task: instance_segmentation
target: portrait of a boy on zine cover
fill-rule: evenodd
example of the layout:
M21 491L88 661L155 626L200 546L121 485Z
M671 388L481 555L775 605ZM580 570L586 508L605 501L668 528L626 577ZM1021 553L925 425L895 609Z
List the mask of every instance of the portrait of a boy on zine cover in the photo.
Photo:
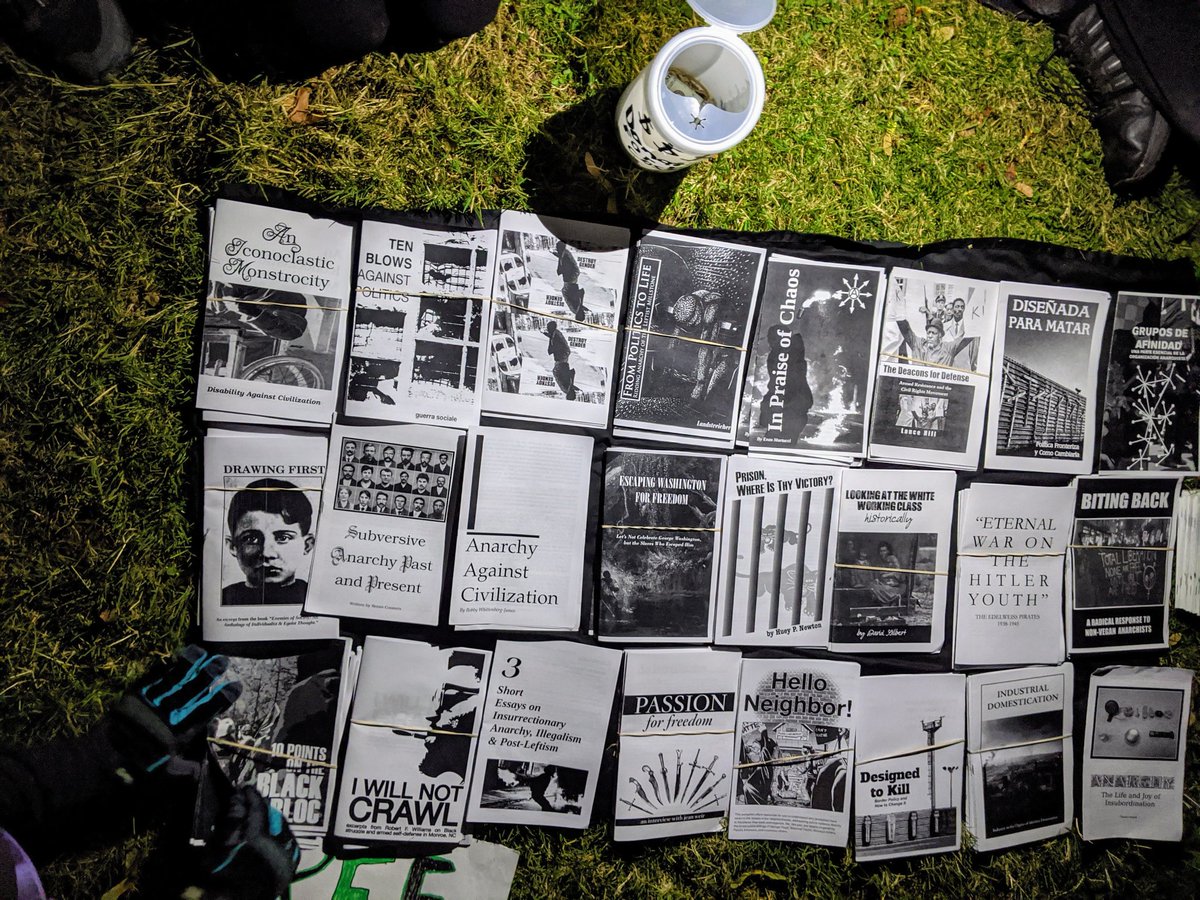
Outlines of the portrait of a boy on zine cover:
M252 480L231 492L225 522L227 530L224 538L227 555L223 558L221 578L221 606L302 604L305 598L315 541L315 512L313 503L304 487L285 479L264 478ZM226 478L227 482L246 482L244 478ZM319 488L313 486L313 498Z

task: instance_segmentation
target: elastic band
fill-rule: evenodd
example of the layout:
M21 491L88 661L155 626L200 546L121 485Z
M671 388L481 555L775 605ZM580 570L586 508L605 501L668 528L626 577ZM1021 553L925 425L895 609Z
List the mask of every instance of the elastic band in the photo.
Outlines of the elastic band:
M274 306L308 310L312 309L328 311L348 311L350 307L328 307L317 305L298 304L266 300L239 299L219 297L215 297L206 299L206 302L216 302L259 305Z
M1049 737L1030 741L1007 744L994 747L988 747L975 751L967 751L971 753L982 753L1016 748L1041 744L1068 740L1072 738L1072 734L1066 734L1053 737Z
M719 528L684 527L641 525L630 525L604 524L600 527L607 529L645 530L666 531L705 532L713 533L720 532Z
M839 568L876 571L906 573L907 574L930 575L948 576L948 572L933 570L922 570L899 568L852 564L844 563L835 563L834 567Z
M853 752L853 748L845 748L836 750L825 751L813 754L797 755L761 761L735 764L733 769L751 768L766 765L773 765L788 764L840 754Z
M1162 552L1170 552L1175 548L1167 547L1135 546L1119 545L1091 545L1071 544L1067 546L1072 549L1120 550L1136 550Z
M696 338L685 335L670 334L644 328L637 328L630 326L626 326L626 332L634 332L676 340L734 350L745 353L747 349L744 347Z
M498 298L491 298L493 303L524 311L528 314L550 318L609 332L615 334L620 333L618 328L580 320L573 317L555 313L539 311Z
M219 738L209 737L208 743L233 748L281 759L296 760L310 765L333 769L337 768L337 765L323 761L310 759L296 755L274 751L264 748Z
M724 729L722 730L691 730L657 731L618 732L618 737L648 737L671 736L708 735L714 735L733 734L735 729Z
M875 757L868 759L856 759L856 766L898 758L916 755L920 753L934 751L965 743L965 737L925 746L918 748Z
M351 724L405 731L417 733L423 733L439 735L460 736L474 738L479 735L474 732L463 732L425 727L415 727L407 725L368 720L350 719Z

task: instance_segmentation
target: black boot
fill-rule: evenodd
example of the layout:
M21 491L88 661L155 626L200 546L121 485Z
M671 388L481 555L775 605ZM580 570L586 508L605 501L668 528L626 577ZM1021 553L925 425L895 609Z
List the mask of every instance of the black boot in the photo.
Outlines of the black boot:
M8 43L15 52L37 65L70 80L87 84L97 84L112 76L126 61L131 51L131 33L124 15L115 0L0 0L0 39Z
M1055 29L1060 51L1066 58L1088 97L1092 109L1091 118L1101 138L1105 176L1114 190L1127 192L1135 189L1149 178L1162 158L1170 135L1170 125L1146 95L1133 83L1116 53L1098 8L1089 4L1063 25Z

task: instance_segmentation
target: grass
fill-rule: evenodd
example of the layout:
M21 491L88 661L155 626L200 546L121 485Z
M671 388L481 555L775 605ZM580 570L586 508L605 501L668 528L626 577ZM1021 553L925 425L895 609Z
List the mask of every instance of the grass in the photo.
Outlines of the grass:
M297 83L240 85L212 78L183 31L141 45L117 84L87 89L47 78L0 49L0 705L0 734L19 743L87 729L123 684L180 642L192 614L196 560L190 537L196 445L189 406L193 387L191 337L203 274L201 212L220 186L232 182L286 189L321 202L356 207L480 209L502 207L592 215L614 210L681 226L825 232L854 238L920 242L967 236L1009 236L1200 263L1200 197L1178 172L1150 198L1120 203L1102 181L1099 142L1077 102L1061 102L1074 85L1044 29L1023 25L966 0L907 4L894 0L784 0L771 26L746 38L763 60L769 94L760 124L742 146L676 177L653 176L632 168L616 142L612 116L620 89L671 35L696 23L681 0L506 4L496 23L477 36L422 56L375 55ZM571 837L534 830L487 830L522 853L515 896L550 896L1194 896L1200 883L1195 777L1189 783L1183 845L1085 844L1075 836L987 858L963 853L905 863L857 867L843 851L709 838L662 845L615 847L600 826ZM94 897L135 876L153 836L141 836L116 849L57 862L48 872L50 891L61 897ZM1174 623L1181 639L1164 658L1172 665L1200 663L1200 639L1191 620ZM294 125L287 116L299 87L310 88L310 124Z

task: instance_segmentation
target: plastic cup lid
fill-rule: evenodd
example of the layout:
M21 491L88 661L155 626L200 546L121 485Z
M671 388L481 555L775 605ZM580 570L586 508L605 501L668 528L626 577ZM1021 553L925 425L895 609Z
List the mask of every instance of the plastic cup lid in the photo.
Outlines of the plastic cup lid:
M689 4L701 18L710 24L722 27L737 33L753 32L765 27L772 19L776 10L776 0L688 0Z

